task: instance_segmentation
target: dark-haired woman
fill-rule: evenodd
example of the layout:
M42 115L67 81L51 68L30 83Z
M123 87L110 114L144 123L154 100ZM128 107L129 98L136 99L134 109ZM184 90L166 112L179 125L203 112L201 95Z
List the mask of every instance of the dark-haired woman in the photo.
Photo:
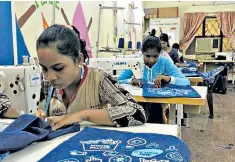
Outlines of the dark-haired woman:
M146 37L143 41L142 46L142 51L145 67L144 65L143 81L150 82L154 82L156 87L162 86L160 85L162 80L163 80L167 83L169 83L177 85L190 85L189 81L179 70L172 62L172 61L165 57L161 55L162 48L161 46L161 42L159 38L155 36L150 34L150 35ZM133 73L132 71L128 69L123 71L118 78L118 82L121 83L131 83L136 84L137 80L134 78Z
M155 36L151 35L149 35L143 40L142 47L142 52L145 66L144 67L144 71L142 80L145 82L153 82L155 85L155 87L161 87L162 82L178 85L190 85L190 81L182 74L178 68L174 65L172 61L165 57L161 55L160 54L162 48L161 47L161 42L159 38ZM153 123L162 123L163 121L162 117L163 117L162 109L161 104L156 104L152 103L148 104L144 103L140 103L146 107L147 107L146 112L148 116L148 121L146 122ZM118 78L118 82L121 83L130 83L133 85L141 86L141 80L135 79L133 72L130 70L124 70L120 75Z
M42 33L37 41L37 51L39 62L42 67L45 78L48 82L43 83L42 89L45 96L36 115L44 119L48 116L51 125L54 130L66 125L86 120L97 124L115 126L120 127L145 124L146 120L145 112L142 106L137 103L128 92L123 89L107 74L101 70L92 68L89 68L83 64L80 40L79 35L73 30L62 25L53 25L49 27Z
M169 40L169 38L167 34L165 33L161 33L159 37L160 37L162 49L167 52L172 59L174 63L174 64L179 63L180 63L179 57L178 55L178 51L175 49L170 47Z

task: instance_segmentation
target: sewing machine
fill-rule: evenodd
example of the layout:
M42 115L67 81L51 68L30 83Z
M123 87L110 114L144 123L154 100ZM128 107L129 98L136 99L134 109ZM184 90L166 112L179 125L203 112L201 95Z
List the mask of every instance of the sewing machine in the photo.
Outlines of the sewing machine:
M127 69L131 69L134 74L134 76L138 79L140 79L142 76L144 63L142 58L92 58L88 60L90 61L89 62L88 66L91 67L93 67L102 69L106 72L110 73L115 76L123 70Z
M13 107L17 110L17 112L21 114L28 113L35 113L39 104L41 85L41 80L40 69L39 64L37 58L30 58L30 63L24 63L24 65L12 66L0 66L0 92L8 96L9 97Z

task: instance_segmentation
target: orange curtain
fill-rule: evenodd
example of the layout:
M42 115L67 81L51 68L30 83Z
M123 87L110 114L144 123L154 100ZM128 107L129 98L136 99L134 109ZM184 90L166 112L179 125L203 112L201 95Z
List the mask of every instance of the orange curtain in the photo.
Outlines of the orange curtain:
M185 52L195 37L195 35L203 21L205 19L206 13L200 12L196 12L198 13L188 13L184 14L184 36L182 40L180 42L180 46L183 52Z
M235 12L218 12L216 15L217 20L220 26L220 28L225 36L228 38L230 38L232 34L233 24L235 21Z
M235 12L218 12L216 15L217 20L220 26L220 28L225 36L230 40L230 43L233 49L235 49Z

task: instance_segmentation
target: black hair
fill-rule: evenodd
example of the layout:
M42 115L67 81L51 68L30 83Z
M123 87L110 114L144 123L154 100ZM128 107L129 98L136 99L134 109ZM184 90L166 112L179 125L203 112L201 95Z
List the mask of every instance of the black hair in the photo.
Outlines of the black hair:
M172 46L172 48L178 49L179 51L180 47L178 43L174 43Z
M158 51L159 54L162 49L161 46L161 42L159 38L155 36L156 31L157 30L153 29L150 34L149 36L145 37L144 41L143 39L142 48L142 52L148 52L146 51L154 49Z
M76 32L67 27L63 25L54 24L46 29L45 29L39 37L36 44L36 49L43 48L51 47L54 43L56 45L56 49L58 53L68 56L72 58L75 63L76 61L79 56L81 50L80 39L76 33Z
M83 53L84 61L87 59L89 59L88 53L86 49L86 41L80 38L80 33L75 26L71 25L73 29L75 32L75 34L76 32L80 40L81 51L82 55Z
M151 32L150 31L150 36L155 36L156 32L155 28L154 30L153 28Z
M167 34L165 33L161 33L160 36L159 36L161 41L167 42L167 46L170 47L169 42L169 38Z
M169 40L168 35L165 33L161 33L160 36L160 40L166 42L170 41Z

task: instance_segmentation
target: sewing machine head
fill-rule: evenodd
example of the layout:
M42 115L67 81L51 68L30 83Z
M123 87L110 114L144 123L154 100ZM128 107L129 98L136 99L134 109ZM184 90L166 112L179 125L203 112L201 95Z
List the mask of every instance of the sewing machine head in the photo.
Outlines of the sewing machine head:
M135 77L139 79L142 78L144 62L143 64L143 59L142 57L140 58L93 58L89 59L89 67L93 67L102 69L106 72L110 73L115 76L116 75L117 75L123 70L127 69L131 69L134 74Z
M9 97L13 107L17 110L17 112L21 114L24 113L35 113L39 104L41 85L41 81L40 68L38 63L37 58L31 58L29 64L22 65L18 66L0 66L0 92L8 96Z

